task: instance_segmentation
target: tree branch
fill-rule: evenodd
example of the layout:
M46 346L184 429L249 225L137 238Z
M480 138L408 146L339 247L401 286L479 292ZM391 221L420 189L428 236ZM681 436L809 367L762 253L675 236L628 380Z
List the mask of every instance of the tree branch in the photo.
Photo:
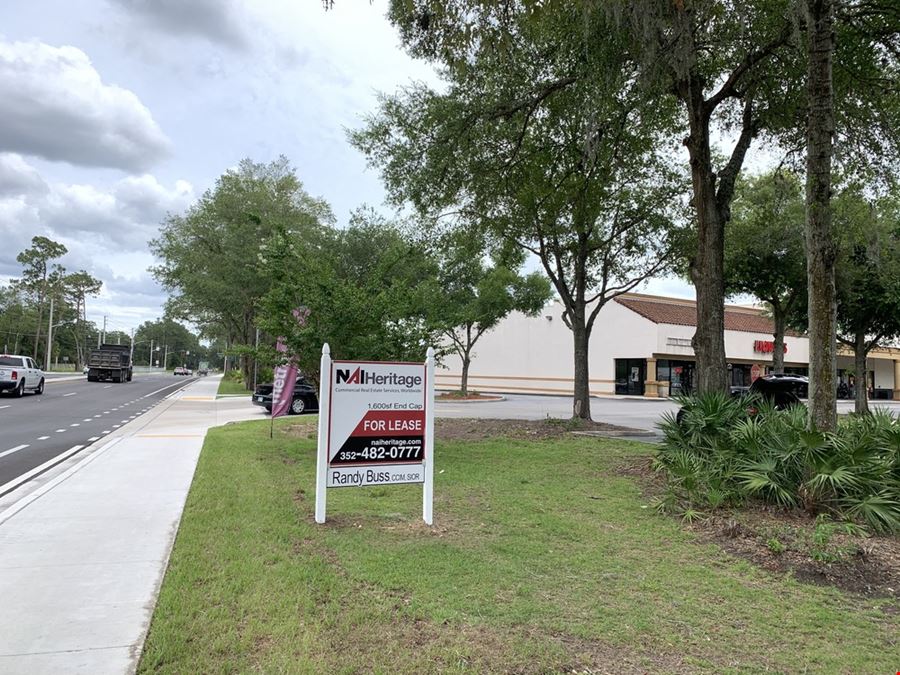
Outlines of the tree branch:
M737 87L742 77L757 64L773 54L775 50L787 43L791 35L792 25L786 21L779 35L772 41L757 50L748 53L741 62L731 73L721 88L706 101L704 106L705 114L709 117L717 106L728 97L741 97Z

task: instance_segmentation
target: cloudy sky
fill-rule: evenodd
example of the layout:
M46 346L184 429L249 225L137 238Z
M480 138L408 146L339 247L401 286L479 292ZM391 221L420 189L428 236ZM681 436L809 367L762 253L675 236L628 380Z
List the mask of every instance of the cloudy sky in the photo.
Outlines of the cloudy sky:
M223 172L246 156L264 163L284 153L293 162L308 191L330 201L341 224L363 201L380 208L384 195L378 178L346 140L344 128L358 126L362 115L374 109L376 91L392 91L413 79L436 81L429 68L406 57L384 15L386 0L341 2L325 13L319 0L4 0L0 9L0 280L19 274L16 256L39 233L64 243L70 251L62 262L68 270L85 269L104 281L103 294L88 303L88 318L98 321L108 314L110 328L126 330L161 315L166 296L146 270L154 262L146 247L167 212L181 212ZM650 290L682 294L688 291L681 282L659 281Z
M385 2L342 2L326 13L318 0L5 0L0 10L0 279L18 275L20 267L14 258L38 233L63 242L70 251L62 261L68 270L86 269L105 282L103 295L88 304L89 318L96 320L108 313L111 327L127 329L160 315L166 296L146 271L153 261L146 244L167 212L181 212L225 170L245 157L266 162L284 153L293 162L308 191L329 200L342 224L359 203L382 204L383 194L378 178L345 140L344 127L359 125L361 115L374 108L376 91L391 91L412 79L434 80L429 68L406 57L384 16Z

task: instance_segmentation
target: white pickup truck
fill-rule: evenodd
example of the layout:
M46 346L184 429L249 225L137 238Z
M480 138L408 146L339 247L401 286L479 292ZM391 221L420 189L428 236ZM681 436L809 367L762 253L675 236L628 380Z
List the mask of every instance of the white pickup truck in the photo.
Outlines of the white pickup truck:
M43 372L30 357L15 355L0 355L0 391L11 391L15 397L21 397L27 389L38 395L43 394L45 381Z

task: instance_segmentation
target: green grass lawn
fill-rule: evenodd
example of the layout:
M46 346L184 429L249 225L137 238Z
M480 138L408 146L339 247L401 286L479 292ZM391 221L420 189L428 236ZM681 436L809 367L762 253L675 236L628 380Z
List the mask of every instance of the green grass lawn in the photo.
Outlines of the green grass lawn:
M242 381L235 381L223 377L220 382L217 395L234 395L239 394L248 396L252 393L245 388Z
M330 489L327 524L314 524L315 426L315 418L278 420L275 440L268 439L268 421L211 429L203 451L139 668L141 672L201 673L224 672L646 672L894 672L899 666L897 601L865 599L763 572L682 530L676 521L653 512L634 480L615 470L630 457L650 452L647 445L590 438L532 441L439 442L436 454L434 529L421 524L421 486Z

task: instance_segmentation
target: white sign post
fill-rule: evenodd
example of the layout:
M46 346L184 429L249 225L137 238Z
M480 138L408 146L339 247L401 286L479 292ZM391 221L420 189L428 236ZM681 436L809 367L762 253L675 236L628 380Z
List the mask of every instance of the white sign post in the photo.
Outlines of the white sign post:
M331 361L329 347L326 343L321 354L317 472L315 520L319 523L325 522L327 488L416 483L423 483L423 520L430 526L433 522L434 351L429 347L426 363L363 362Z

